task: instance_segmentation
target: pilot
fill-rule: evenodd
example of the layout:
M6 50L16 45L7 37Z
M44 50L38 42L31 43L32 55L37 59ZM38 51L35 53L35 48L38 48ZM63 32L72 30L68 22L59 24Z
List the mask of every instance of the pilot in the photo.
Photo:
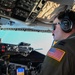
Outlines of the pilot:
M53 29L52 32L54 40L58 42L54 44L47 53L46 57L45 58L43 63L42 64L40 73L36 74L39 75L75 75L75 12L71 10L65 10L67 11L63 11L58 14L54 19L53 23L52 27L53 25Z

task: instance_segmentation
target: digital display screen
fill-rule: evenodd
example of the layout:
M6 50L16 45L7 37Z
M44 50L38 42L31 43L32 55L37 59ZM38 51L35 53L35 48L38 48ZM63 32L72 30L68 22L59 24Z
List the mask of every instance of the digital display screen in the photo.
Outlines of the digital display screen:
M17 68L17 75L25 75L25 71L24 73L25 69L20 67L21 68Z

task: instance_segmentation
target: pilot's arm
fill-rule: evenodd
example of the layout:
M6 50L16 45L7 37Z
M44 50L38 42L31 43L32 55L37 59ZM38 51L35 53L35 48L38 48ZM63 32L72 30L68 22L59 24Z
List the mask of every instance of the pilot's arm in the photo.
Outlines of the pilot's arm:
M37 75L75 75L72 73L75 73L75 66L74 68L75 64L75 59L74 61L75 56L70 52L73 47L72 48L68 46L70 45L67 45L67 43L63 41L56 43L48 52L45 59L43 64L42 67L41 72Z

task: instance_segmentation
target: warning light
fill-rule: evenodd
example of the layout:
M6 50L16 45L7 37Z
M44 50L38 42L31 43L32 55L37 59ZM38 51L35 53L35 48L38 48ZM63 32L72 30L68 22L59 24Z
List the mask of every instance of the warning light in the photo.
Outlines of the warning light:
M5 48L6 48L3 44L1 47L1 52L4 53L5 52Z
M2 47L3 48L5 48L4 44Z
M3 53L6 51L3 49L0 51Z

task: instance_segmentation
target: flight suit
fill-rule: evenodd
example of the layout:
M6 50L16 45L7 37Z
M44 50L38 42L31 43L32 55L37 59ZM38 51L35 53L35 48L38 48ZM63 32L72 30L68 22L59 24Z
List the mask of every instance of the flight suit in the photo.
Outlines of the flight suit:
M42 65L42 67L40 73L36 75L75 75L75 33L73 34L66 39L62 40L58 42L53 46L51 47L46 56Z

